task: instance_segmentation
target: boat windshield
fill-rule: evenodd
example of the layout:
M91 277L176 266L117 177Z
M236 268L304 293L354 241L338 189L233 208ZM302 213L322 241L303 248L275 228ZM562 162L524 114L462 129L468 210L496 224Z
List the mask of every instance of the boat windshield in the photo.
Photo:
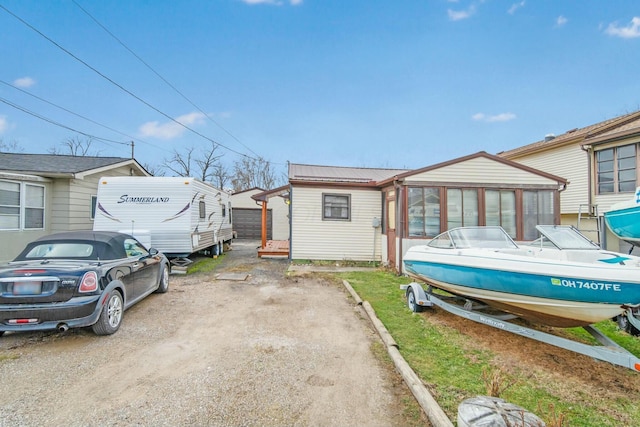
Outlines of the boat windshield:
M550 225L539 225L535 228L541 233L542 237L540 241L543 245L545 238L559 249L580 249L595 250L600 249L599 246L580 233L574 226Z
M467 227L455 228L442 233L431 240L428 246L440 248L494 248L498 249L511 248L518 248L509 235L500 226L487 226L485 227Z

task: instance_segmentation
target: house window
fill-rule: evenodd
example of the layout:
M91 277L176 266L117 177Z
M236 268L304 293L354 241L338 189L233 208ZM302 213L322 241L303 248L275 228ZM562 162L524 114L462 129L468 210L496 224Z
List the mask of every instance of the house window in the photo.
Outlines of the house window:
M434 236L440 233L440 189L432 187L409 187L408 192L408 224L410 237L417 237Z
M536 225L552 225L555 223L553 191L523 191L523 223L524 227L523 234L523 239L529 241L538 238L538 233L536 229Z
M619 192L631 192L635 190L637 183L636 170L637 166L636 143L628 145L601 150L596 152L597 184L599 194Z
M43 186L12 182L8 181L0 181L0 229L7 230L32 229L44 229L44 188Z
M18 183L4 181L0 181L0 229L8 230L20 228L20 184Z
M476 189L447 189L447 229L463 226L478 226L478 193Z
M516 210L515 191L509 190L486 190L485 195L485 207L486 225L497 225L502 226L509 235L513 238L517 238L516 217Z
M24 223L24 229L40 229L44 228L44 187L25 184Z
M323 194L323 220L350 220L350 195L336 194Z

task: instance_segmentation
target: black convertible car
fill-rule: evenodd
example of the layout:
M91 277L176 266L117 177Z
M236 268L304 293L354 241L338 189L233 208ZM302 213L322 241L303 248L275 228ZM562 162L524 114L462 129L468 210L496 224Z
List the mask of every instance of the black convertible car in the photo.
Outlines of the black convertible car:
M65 330L72 328L92 326L93 331L99 335L113 334L118 330L125 310L153 292L165 293L168 289L170 264L165 256L154 249L147 250L138 240L128 234L100 231L71 231L42 237L32 242L11 262L0 266L0 335L7 331Z

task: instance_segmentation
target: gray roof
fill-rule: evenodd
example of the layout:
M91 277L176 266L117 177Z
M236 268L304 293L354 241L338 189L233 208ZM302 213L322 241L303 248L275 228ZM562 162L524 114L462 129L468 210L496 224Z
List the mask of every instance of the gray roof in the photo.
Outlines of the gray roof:
M289 171L289 179L293 181L326 182L359 183L366 183L382 181L408 171L407 169L392 169L370 168L324 166L296 164L290 164Z
M6 153L0 153L0 171L26 173L43 176L53 176L70 175L89 171L105 167L113 166L121 163L135 161L129 158L110 157L73 156L69 155L37 154Z

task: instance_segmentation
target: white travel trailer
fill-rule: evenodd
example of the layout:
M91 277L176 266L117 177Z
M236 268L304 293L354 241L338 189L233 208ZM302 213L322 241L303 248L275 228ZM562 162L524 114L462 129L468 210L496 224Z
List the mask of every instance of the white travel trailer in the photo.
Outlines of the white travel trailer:
M182 258L199 251L209 251L214 255L220 255L224 250L225 244L230 245L233 236L231 210L231 198L229 194L195 178L183 177L102 177L98 184L97 200L93 230L119 231L133 235L146 245L155 248L172 258Z

